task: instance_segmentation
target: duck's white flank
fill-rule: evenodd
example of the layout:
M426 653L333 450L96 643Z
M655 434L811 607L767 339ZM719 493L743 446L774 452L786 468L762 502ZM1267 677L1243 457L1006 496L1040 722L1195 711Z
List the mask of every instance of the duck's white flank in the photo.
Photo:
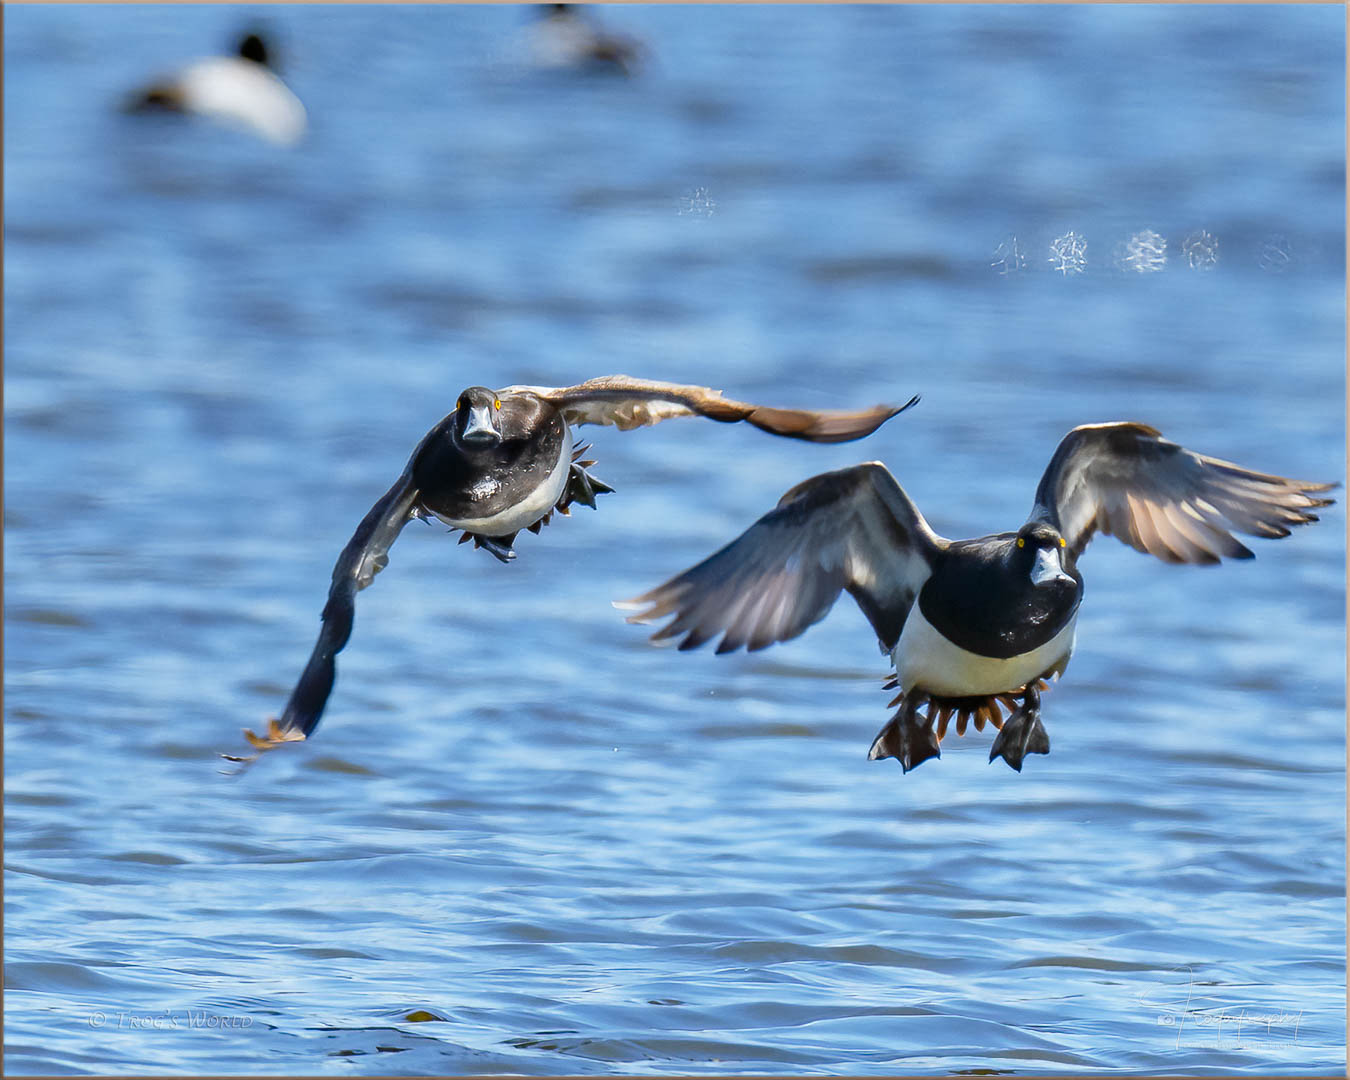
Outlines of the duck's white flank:
M589 57L597 42L596 30L575 14L552 15L539 21L532 29L530 50L534 63L540 67L551 68L571 67L583 64Z
M202 60L181 71L178 81L184 109L250 130L280 144L291 144L299 140L306 127L307 119L304 107L291 90L274 74L262 65L241 58L220 57Z
M1006 692L1022 686L1036 679L1053 667L1063 668L1075 645L1076 612L1067 625L1048 642L1027 654L1006 659L984 657L956 646L925 620L917 601L911 609L892 657L901 687L908 690L917 688L939 696L958 697Z

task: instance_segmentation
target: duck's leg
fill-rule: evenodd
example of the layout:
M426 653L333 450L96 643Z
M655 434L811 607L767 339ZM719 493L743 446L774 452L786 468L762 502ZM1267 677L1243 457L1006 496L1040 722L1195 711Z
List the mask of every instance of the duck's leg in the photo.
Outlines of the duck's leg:
M1050 742L1040 718L1040 692L1036 685L1028 685L1021 704L1007 720L991 746L989 761L1001 756L1014 771L1021 772L1024 756L1029 753L1049 754Z
M512 547L517 532L505 536L491 537L473 533L465 532L458 542L463 543L472 541L475 548L483 548L505 564L517 557Z
M595 464L595 460L577 460L590 446L583 446L574 451L573 460L570 464L567 482L562 495L558 501L557 508L566 515L569 504L577 502L595 509L595 497L600 494L613 493L614 489L589 473L588 468Z
M924 696L911 690L895 715L875 738L868 755L869 761L895 756L906 773L931 758L940 757L940 745L932 723L921 723L916 714Z

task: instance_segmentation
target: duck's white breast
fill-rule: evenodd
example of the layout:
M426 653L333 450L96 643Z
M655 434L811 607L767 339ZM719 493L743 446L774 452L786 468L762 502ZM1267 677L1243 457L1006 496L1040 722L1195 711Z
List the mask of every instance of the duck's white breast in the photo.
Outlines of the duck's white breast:
M1027 654L1006 659L985 657L960 648L935 629L922 614L919 604L914 603L892 657L901 686L906 690L918 688L940 696L956 697L1005 692L1027 684L1052 668L1067 662L1075 644L1076 612L1065 627L1050 640Z
M561 442L561 453L547 479L520 501L491 516L479 518L453 519L439 514L435 515L449 526L480 535L494 537L510 535L530 526L545 516L561 497L565 489L570 470L573 442L571 428L564 423L564 436Z

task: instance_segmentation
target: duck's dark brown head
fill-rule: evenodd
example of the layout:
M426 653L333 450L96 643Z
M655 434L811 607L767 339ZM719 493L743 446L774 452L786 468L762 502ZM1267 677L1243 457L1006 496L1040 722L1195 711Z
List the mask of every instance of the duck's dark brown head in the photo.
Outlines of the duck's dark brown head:
M453 426L455 440L467 451L488 449L506 443L525 443L562 435L563 421L555 408L533 393L521 392L503 394L477 385L463 391L458 401Z
M1065 538L1052 526L1042 521L1032 521L1022 526L1014 539L1010 557L1015 568L1026 574L1034 586L1041 588L1078 584L1076 580L1066 569L1064 561L1066 546Z

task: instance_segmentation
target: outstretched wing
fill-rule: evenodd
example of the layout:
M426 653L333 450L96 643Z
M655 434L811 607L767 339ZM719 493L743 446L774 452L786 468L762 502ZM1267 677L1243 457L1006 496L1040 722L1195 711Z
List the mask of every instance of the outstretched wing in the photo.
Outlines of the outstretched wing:
M353 627L356 593L368 585L388 563L388 551L403 528L412 519L419 492L413 484L411 463L396 482L367 513L335 563L327 601L322 613L321 632L307 664L288 701L278 725L283 734L296 733L307 736L317 727L335 680L335 656L346 645Z
M721 392L704 387L638 379L623 375L598 377L568 388L514 386L503 389L501 393L530 392L556 406L569 424L613 425L623 430L654 424L673 417L697 415L724 422L746 421L759 428L777 435L823 443L852 441L874 432L882 423L918 402L917 395L901 407L879 406L859 411L813 411L763 407L723 398Z
M930 573L933 558L948 543L934 533L887 469L877 461L815 476L787 492L776 507L720 551L649 592L620 606L645 607L627 621L645 623L673 614L673 621L653 635L653 642L685 635L679 649L693 649L722 632L718 654L746 646L751 652L794 637L824 617L844 588L856 599L886 652L894 648L915 597Z
M1338 485L1306 482L1255 472L1219 459L1202 456L1163 438L1157 430L1139 423L1123 422L1079 426L1068 433L1059 445L1038 486L1030 519L1047 522L1061 532L1074 559L1084 550L1096 530L1114 535L1133 548L1173 563L1214 564L1223 558L1251 558L1253 553L1233 536L1233 532L1269 538L1288 536L1291 527L1319 520L1310 510L1333 502L1313 495Z

